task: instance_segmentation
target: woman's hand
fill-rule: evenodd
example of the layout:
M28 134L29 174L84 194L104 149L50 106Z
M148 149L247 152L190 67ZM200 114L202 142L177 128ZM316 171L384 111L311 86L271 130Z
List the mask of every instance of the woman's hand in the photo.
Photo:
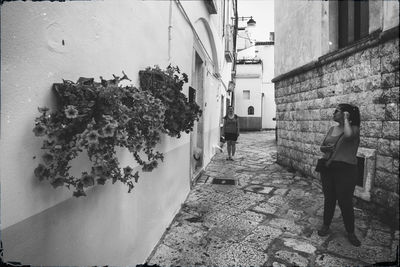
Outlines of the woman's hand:
M348 121L350 117L350 113L346 111L343 112L344 117L345 121L347 119Z
M327 146L321 146L320 148L321 152L325 153L329 153L333 152L334 147L333 145L329 145Z
M350 113L345 111L344 113L343 111L344 121L344 137L347 138L353 138L358 135L359 135L359 127L354 125L353 126L351 125L352 121L350 119L349 121L350 115Z

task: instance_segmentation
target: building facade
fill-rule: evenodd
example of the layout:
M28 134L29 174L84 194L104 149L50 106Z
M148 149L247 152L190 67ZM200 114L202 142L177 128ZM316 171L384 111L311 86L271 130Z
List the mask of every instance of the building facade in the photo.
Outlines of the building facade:
M237 62L236 81L235 96L235 112L239 117L240 130L260 130L262 127L262 88L262 61L259 59L238 59ZM240 57L240 51L237 56Z
M105 0L101 1L3 2L1 8L1 234L4 251L3 260L19 262L29 265L70 266L114 265L119 266L143 264L186 198L192 183L211 159L219 142L221 113L230 97L227 92L235 57L232 18L237 15L235 0L187 1L139 1L123 0L117 1ZM55 189L34 177L33 172L41 159L41 140L33 135L34 118L38 116L37 108L43 106L56 107L55 98L51 90L53 83L62 83L62 79L75 81L80 77L111 77L124 71L139 88L139 71L155 65L165 68L170 64L177 66L190 77L183 91L188 96L190 90L195 90L196 101L204 112L192 133L183 135L178 139L164 135L158 149L164 154L164 161L152 172L140 173L141 179L129 195L122 184L107 183L103 186L96 186L86 192L87 197L73 198L72 192L64 187ZM121 151L119 155L120 166L133 165L140 171L129 151ZM87 168L89 161L82 156L73 163L73 169ZM199 153L201 160L194 160L193 152Z
M276 110L274 84L271 82L274 77L274 34L272 31L270 34L270 39L267 41L262 41L256 42L256 58L262 59L262 67L263 71L262 73L261 102L262 112L261 110L262 125L262 129L275 129L276 125Z
M274 43L273 39L268 41L259 42L252 38L252 32L255 30L250 26L245 27L239 27L237 38L237 50L236 73L235 78L236 82L235 93L235 113L239 116L240 124L240 128L243 130L275 129L275 110L274 87L271 81L274 76L274 48L273 50ZM251 18L247 23L252 22L256 22ZM272 32L270 36L274 36Z
M397 224L399 215L399 31L399 1L291 1L275 1L275 76L274 80L277 109L278 148L278 162L291 167L312 177L320 177L315 171L316 160L321 156L319 147L329 127L335 124L332 120L332 115L337 103L347 103L358 105L361 113L361 143L358 153L360 174L355 192L356 200L366 207L372 208L380 215L389 221Z

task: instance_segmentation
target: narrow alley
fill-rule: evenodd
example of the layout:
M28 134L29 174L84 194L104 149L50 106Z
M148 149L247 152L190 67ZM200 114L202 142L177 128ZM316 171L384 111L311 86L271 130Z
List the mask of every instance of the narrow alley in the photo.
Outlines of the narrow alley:
M244 133L239 137L235 161L226 161L226 147L223 153L216 154L195 186L170 226L146 263L164 266L336 266L362 266L382 262L395 261L399 232L392 230L373 216L356 208L356 233L362 241L362 246L357 248L349 244L345 237L345 232L338 206L331 228L332 232L326 237L318 237L316 230L322 223L323 197L319 181L303 177L276 164L276 153L275 136L273 131Z

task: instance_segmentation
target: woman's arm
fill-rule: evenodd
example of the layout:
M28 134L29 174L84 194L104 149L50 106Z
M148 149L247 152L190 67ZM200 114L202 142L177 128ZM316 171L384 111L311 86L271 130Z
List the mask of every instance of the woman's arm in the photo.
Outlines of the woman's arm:
M333 145L329 146L322 145L321 147L320 145L320 151L324 153L328 153L332 152L334 147Z
M223 123L221 135L224 136L225 130L225 116L223 119Z
M239 137L240 132L239 119L237 116L237 133Z
M350 114L348 112L344 112L344 135L343 133L344 138L349 139L349 138L353 138L359 135L359 127L357 126L351 125L349 119Z
M333 129L333 127L331 127L328 131L320 147L320 151L324 153L329 153L333 151L333 145L325 145L325 142L327 138L331 133Z

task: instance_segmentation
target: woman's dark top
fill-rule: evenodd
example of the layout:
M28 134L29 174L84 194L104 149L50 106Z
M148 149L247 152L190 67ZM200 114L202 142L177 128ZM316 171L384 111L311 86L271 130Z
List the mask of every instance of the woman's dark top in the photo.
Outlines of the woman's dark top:
M332 136L333 127L331 127L322 145L334 145L339 137L340 137L336 145L336 149L332 156L332 161L337 161L344 162L349 164L356 165L357 163L357 156L356 158L358 147L359 147L360 139L359 135L354 136L350 138L343 137L345 135Z
M238 134L238 115L237 117L236 113L232 119L227 115L225 116L224 131L225 134L228 133Z

